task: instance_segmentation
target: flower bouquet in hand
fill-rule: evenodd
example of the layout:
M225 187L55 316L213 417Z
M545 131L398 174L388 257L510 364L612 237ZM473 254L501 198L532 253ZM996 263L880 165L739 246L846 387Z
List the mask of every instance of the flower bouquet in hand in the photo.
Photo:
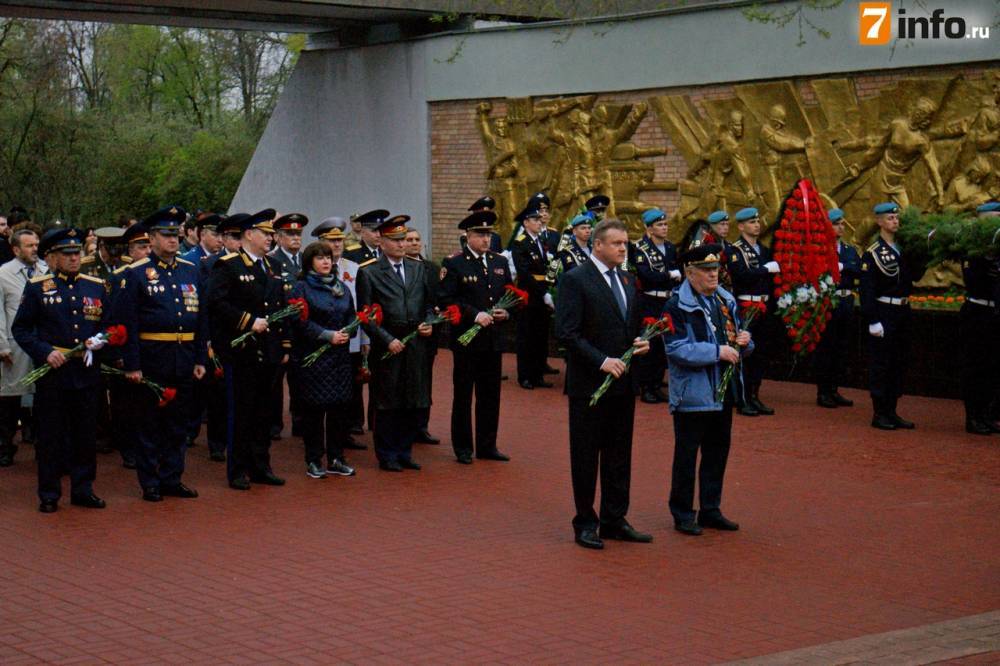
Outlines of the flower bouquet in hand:
M672 319L668 314L664 314L661 318L647 317L643 319L644 330L640 336L641 340L648 341L667 332L674 333L675 329ZM592 394L589 406L594 407L611 385L616 378L612 374L607 374L600 387ZM632 346L622 355L621 360L625 366L623 374L627 373L636 348Z
M92 365L92 350L100 349L106 344L112 346L123 346L127 339L127 331L123 325L114 325L77 345L64 354L67 359L78 354L83 355L87 366ZM26 386L32 384L53 369L50 364L46 363L27 374L20 383Z
M767 305L762 302L746 301L741 304L742 320L742 324L743 330L747 330L757 316L766 314ZM724 371L716 395L716 402L722 402L729 384L733 375L737 364L729 364ZM735 344L735 337L731 340L731 344Z
M304 321L308 320L309 313L307 301L303 298L289 299L287 307L267 315L266 320L269 325L278 321L297 315L300 320ZM231 343L231 347L235 348L241 345L250 337L257 334L252 330L235 338Z
M505 288L505 293L494 307L493 310L508 310L525 305L529 299L528 293L524 290L520 289L513 285L507 285ZM468 345L482 329L481 325L476 323L465 332L458 338L458 342L464 346Z
M169 387L165 387L144 377L140 381L140 383L150 389L156 396L158 400L158 407L163 407L173 400L176 396L177 392L175 388ZM108 365L102 364L101 369L102 374L106 376L116 376L126 378L126 372Z
M461 313L457 305L453 304L447 307L444 311L436 314L430 319L423 323L434 325L447 322L453 326L458 325L461 320ZM418 335L418 330L414 330L399 341L405 346ZM390 352L386 351L380 359L383 361L394 355Z
M374 323L376 325L381 325L382 319L382 310L379 304L375 303L373 304L364 306L361 311L357 312L354 319L347 325L338 331L350 337L362 324ZM301 364L301 367L308 367L315 363L323 354L331 348L331 344L325 344L306 356Z

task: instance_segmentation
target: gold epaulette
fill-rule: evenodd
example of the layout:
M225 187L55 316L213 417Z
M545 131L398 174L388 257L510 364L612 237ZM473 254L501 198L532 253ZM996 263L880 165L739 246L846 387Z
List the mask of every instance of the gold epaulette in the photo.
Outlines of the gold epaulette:
M79 273L77 277L81 278L104 285L105 281L104 280L88 274L83 273Z
M81 265L84 265L94 263L96 259L96 255L90 255L83 257L81 260Z
M221 256L219 260L224 261L228 261L234 258L239 256L239 253L235 252L231 252Z
M141 266L146 264L150 262L149 256L142 259L134 262L133 262L128 265L128 268Z
M44 274L35 276L29 281L32 283L37 283L45 280L54 278L53 274L49 273Z
M194 263L180 257L176 257L176 261L179 263L185 264L190 266L194 266L195 264Z
M345 245L345 251L353 251L361 248L361 244L359 243L355 243L353 244Z
M372 258L358 265L359 269L368 265L375 263L377 260L376 258Z
M112 275L117 275L121 273L127 269L132 265L130 264L125 264L117 268L112 271Z
M865 252L874 252L874 249L878 247L879 243L879 241L877 240L874 242L866 248Z
M515 237L515 241L519 242L524 240L525 239L525 235L524 233L520 233Z

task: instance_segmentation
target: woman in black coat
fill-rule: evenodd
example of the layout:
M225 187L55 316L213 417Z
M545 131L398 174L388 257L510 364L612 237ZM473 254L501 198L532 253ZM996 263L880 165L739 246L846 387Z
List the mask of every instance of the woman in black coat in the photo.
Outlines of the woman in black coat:
M311 478L323 478L328 474L351 476L355 473L344 458L343 449L349 435L350 423L349 408L353 390L353 377L348 343L351 336L339 331L355 319L355 306L350 292L333 270L333 255L325 244L316 242L309 245L303 253L303 271L289 298L304 298L308 305L309 315L306 321L296 321L290 366L297 392L297 404L301 406L307 475ZM324 345L332 345L309 367L302 367L304 358ZM324 452L327 459L327 467L323 466Z

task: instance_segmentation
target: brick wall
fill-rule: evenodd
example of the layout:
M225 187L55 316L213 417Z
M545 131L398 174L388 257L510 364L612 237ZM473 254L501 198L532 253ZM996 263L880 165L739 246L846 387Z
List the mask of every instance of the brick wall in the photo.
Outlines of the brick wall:
M431 155L432 239L431 254L438 259L455 251L458 247L459 232L455 226L466 214L467 206L487 192L485 155L476 123L475 109L480 99L436 102L430 104ZM858 99L872 98L901 79L919 76L944 76L961 72L968 79L981 79L986 68L981 66L908 69L851 74L839 74L832 78L853 78ZM639 147L667 146L671 150L667 155L648 159L655 165L657 181L682 178L689 168L681 154L674 151L672 143L661 127L654 112L650 110L632 138ZM601 93L597 102L637 102L659 95L688 95L702 114L706 116L703 104L706 100L734 98L735 94L733 85L709 85ZM643 194L643 200L673 210L678 205L678 193L650 191ZM805 105L816 104L816 99L808 78L794 80ZM492 99L494 117L506 114L505 99Z

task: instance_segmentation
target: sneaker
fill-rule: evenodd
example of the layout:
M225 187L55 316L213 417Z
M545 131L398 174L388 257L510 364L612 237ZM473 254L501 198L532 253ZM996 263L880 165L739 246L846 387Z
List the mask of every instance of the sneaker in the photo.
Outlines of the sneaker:
M320 479L325 478L327 474L319 464L311 462L312 463L308 463L306 473L308 477L316 479Z
M326 470L326 474L345 476L351 476L355 475L355 469L347 464L343 459L334 459L328 466Z

